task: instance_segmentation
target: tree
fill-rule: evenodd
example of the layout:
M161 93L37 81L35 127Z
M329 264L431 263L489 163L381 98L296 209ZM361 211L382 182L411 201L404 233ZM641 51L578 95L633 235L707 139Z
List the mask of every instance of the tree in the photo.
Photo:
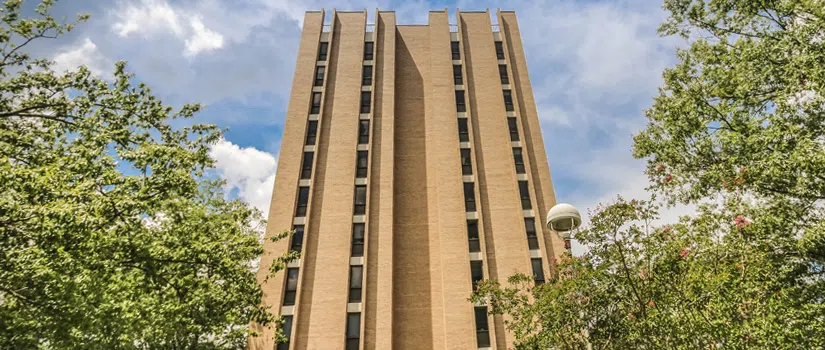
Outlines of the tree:
M825 199L825 16L823 1L665 0L664 7L671 15L659 29L662 35L681 35L690 45L677 51L678 64L664 72L664 84L646 114L649 122L646 128L634 137L634 156L647 159L651 190L670 204L680 203L696 206L698 212L672 225L652 226L659 209L653 202L619 199L594 211L589 227L575 236L590 249L583 257L566 257L557 265L556 274L544 286L533 286L527 276L513 276L507 285L487 280L472 299L488 301L492 312L509 315L508 328L514 331L519 348L583 349L588 342L596 349L722 348L809 349L825 347L825 214L821 200Z
M227 200L222 190L223 182L209 175L214 162L208 154L211 145L221 138L221 131L214 125L195 124L178 129L169 125L193 117L201 106L188 104L175 111L161 102L143 83L135 85L123 62L117 62L112 83L96 78L85 66L69 72L52 72L50 60L33 58L25 52L27 44L48 38L57 38L88 17L80 15L75 23L59 23L47 13L53 1L45 0L37 7L35 18L21 18L21 0L8 0L3 3L0 48L0 349L68 348L244 348L250 321L269 326L279 322L261 302L262 293L251 264L263 252L257 233L264 223L258 210L239 200ZM280 270L294 253L277 258L271 273ZM270 239L284 239L290 232L281 232Z

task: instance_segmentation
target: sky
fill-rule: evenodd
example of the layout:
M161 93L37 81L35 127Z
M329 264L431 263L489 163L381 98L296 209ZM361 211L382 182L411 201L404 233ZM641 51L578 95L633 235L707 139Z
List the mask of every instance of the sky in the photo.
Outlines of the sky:
M426 24L428 10L448 8L453 16L456 8L467 10L515 10L518 18L557 199L577 206L584 216L600 202L608 202L620 194L626 198L647 198L644 162L631 157L632 136L647 124L642 111L651 105L664 69L675 64L675 51L681 39L659 37L656 30L666 14L657 0L570 1L566 0L503 1L463 0L453 2L412 0L199 0L62 0L52 10L57 19L87 12L92 18L64 37L36 46L33 53L53 59L58 72L84 65L103 78L110 77L116 60L128 61L127 69L169 105L197 102L207 105L195 122L213 123L227 129L224 140L213 147L212 154L222 175L227 179L230 193L267 212L273 185L303 15L305 10L368 10L372 19L375 8L396 11L398 24ZM574 252L583 249L574 244Z

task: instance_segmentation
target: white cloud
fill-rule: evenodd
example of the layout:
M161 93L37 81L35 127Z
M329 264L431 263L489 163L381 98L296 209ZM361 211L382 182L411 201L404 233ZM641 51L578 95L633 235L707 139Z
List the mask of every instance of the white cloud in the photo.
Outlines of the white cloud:
M190 23L193 30L192 36L185 41L185 50L184 54L189 57L196 55L200 52L218 49L223 46L223 36L216 32L205 27L199 18L191 18Z
M182 8L175 8L165 1L161 0L142 0L138 3L131 3L123 6L113 12L115 20L111 28L121 37L127 37L135 33L145 39L171 34L185 43L184 56L191 57L205 51L215 50L223 47L224 41L222 34L206 27L201 18L196 14Z
M59 53L53 57L54 64L52 68L55 72L62 73L68 71L76 70L79 66L84 65L95 75L104 79L112 79L112 72L114 69L113 62L106 58L99 50L96 44L90 38L85 38L82 45L73 48Z
M216 162L216 167L227 182L227 186L230 190L237 189L239 197L263 212L264 216L268 215L269 205L271 199L277 165L277 158L271 154L259 150L253 147L242 148L230 142L223 139L211 148L210 155Z

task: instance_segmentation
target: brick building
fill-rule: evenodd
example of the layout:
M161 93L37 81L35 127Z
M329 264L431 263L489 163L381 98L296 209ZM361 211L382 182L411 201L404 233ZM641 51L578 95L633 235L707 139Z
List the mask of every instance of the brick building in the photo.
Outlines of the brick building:
M504 349L513 344L513 336L504 329L502 316L487 316L487 307L466 301L479 279L504 279L518 272L532 274L539 283L551 272L553 262L565 249L564 242L542 225L542 216L556 202L517 21L514 12L498 11L494 26L489 12L457 12L455 25L446 10L429 12L429 25L398 25L393 11L376 11L374 23L367 23L367 12L333 12L331 24L324 25L324 11L305 13L267 229L269 234L292 227L298 232L292 239L266 243L260 271L267 271L274 257L291 249L301 251L302 258L263 283L265 303L284 317L289 343L276 346L280 349ZM265 336L251 339L251 348L273 349L272 329L259 329Z

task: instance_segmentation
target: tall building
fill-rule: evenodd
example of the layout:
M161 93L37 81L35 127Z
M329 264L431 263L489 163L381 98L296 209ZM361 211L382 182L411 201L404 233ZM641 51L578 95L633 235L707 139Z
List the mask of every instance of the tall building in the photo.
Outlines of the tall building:
M502 316L487 316L487 308L467 301L477 281L484 279L504 280L515 273L533 274L538 284L553 270L554 259L565 250L565 243L542 225L542 216L556 202L517 21L514 12L497 11L497 25L492 25L490 12L457 12L455 25L446 10L429 12L429 25L399 25L394 11L375 11L375 24L367 23L367 12L333 12L330 25L324 24L324 11L305 13L268 223L268 234L291 228L298 232L290 240L266 243L260 271L266 272L275 257L291 249L302 252L301 259L273 277L260 276L266 304L285 318L284 328L290 343L274 346L272 329L258 329L264 336L250 339L252 349L504 349L513 344L513 335L505 330Z

